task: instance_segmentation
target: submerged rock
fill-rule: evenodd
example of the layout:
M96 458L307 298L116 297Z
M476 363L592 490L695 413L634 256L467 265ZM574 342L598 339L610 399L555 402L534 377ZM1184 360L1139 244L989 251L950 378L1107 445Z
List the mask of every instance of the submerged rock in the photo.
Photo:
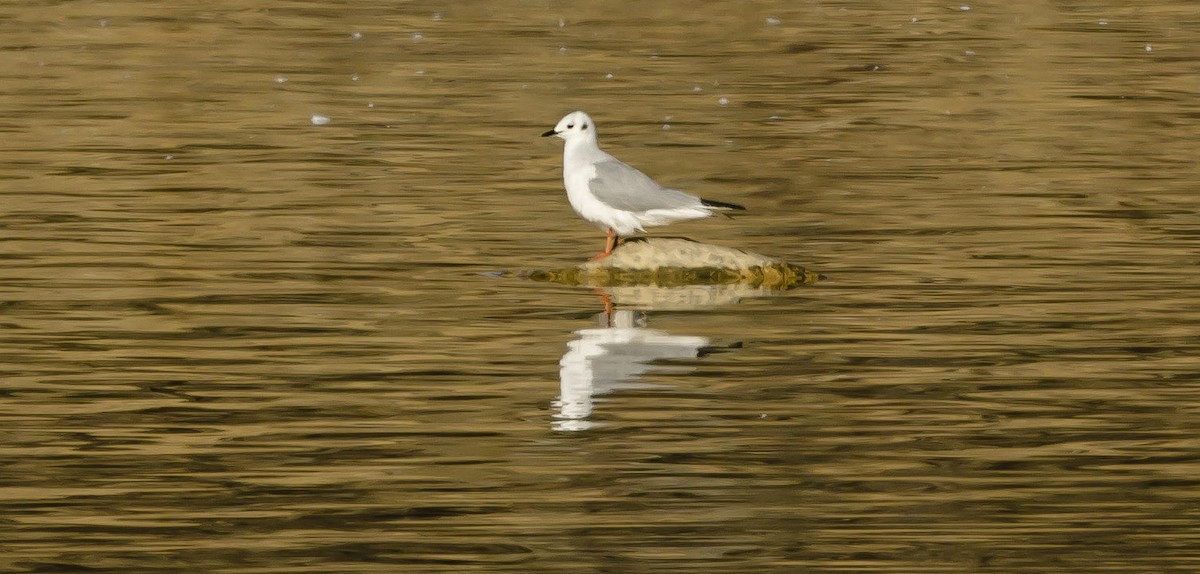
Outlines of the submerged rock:
M681 238L655 238L640 237L622 241L607 258L589 262L571 268L530 272L526 275L533 279L575 285L600 286L643 285L668 286L738 284L775 289L783 289L816 282L821 277L801 267L761 255L737 249L701 243Z

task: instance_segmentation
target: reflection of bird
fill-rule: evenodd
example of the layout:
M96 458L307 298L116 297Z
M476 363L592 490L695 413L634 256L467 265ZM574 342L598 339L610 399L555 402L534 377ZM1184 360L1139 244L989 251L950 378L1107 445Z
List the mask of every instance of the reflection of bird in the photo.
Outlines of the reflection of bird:
M594 397L622 389L654 387L649 384L636 382L639 377L648 372L672 372L689 371L691 367L652 364L657 360L694 358L702 354L710 340L703 337L673 335L639 325L638 316L633 310L615 310L611 318L611 327L577 330L578 339L568 342L568 350L560 362L560 396L555 405L558 410L555 426L556 430L584 430L594 425L587 420L594 408Z
M611 253L619 236L641 231L648 226L659 226L678 221L709 217L714 210L745 210L739 205L703 199L677 190L663 187L638 170L618 160L598 147L595 125L591 118L583 111L575 111L562 118L555 128L546 132L542 136L557 136L565 140L563 170L564 184L571 206L581 217L605 230L607 234L606 250L596 258L603 258Z

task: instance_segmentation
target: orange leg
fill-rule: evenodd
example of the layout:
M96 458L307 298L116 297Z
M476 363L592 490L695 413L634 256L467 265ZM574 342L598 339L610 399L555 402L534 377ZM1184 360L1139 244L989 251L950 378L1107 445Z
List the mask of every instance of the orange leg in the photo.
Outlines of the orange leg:
M618 236L613 229L607 229L607 237L605 251L590 258L593 260L598 260L606 258L611 254L617 243Z

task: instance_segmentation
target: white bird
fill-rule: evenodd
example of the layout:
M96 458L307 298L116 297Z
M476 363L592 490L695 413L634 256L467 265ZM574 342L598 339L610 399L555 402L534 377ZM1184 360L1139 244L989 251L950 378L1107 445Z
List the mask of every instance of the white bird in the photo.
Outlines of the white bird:
M557 136L564 140L563 179L569 202L578 215L606 231L607 239L605 250L593 258L600 259L610 255L620 236L644 231L645 227L665 225L673 222L708 217L716 210L744 210L744 206L699 198L678 190L663 187L638 170L618 160L599 148L595 124L585 112L575 111L563 117L553 129L543 133L542 137Z

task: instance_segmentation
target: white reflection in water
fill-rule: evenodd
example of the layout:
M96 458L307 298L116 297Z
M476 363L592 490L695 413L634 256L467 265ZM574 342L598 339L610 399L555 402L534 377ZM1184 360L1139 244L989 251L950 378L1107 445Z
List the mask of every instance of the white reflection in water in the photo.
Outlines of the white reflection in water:
M645 314L632 310L616 310L598 315L602 327L584 329L574 332L579 337L567 343L568 349L560 361L560 396L554 403L555 411L553 429L563 431L577 431L593 428L597 424L589 419L600 396L622 389L653 388L657 385L637 382L643 374L653 372L689 372L693 366L657 364L660 360L696 358L709 343L706 337L672 335L663 331L645 328Z

